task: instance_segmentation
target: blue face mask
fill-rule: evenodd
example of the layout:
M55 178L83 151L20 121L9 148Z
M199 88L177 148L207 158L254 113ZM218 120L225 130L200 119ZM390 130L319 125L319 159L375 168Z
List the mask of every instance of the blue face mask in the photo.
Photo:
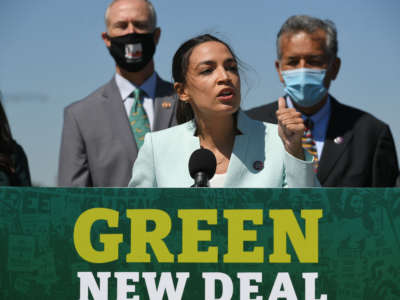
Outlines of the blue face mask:
M290 97L294 101L301 107L310 107L318 103L327 93L327 89L323 83L326 73L326 69L314 69L302 68L293 70L281 71L281 73L285 83L285 91Z

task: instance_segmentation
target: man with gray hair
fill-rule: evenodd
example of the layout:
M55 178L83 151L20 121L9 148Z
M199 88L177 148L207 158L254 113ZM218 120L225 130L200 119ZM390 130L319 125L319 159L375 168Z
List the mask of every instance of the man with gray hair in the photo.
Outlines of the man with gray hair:
M337 31L333 22L302 15L297 15L289 18L282 26L277 36L277 58L275 65L286 94L281 101L286 101L287 106L301 112L306 128L303 139L303 148L314 156L315 170L322 187L390 187L395 185L398 169L398 164L395 147L389 126L368 113L340 103L328 93L331 81L335 80L338 74L341 63L340 59L337 55L338 50ZM277 123L276 112L278 108L278 101L246 111L248 115L255 119L273 123Z
M106 32L102 32L102 38L109 52L116 64L116 72L114 77L107 83L85 98L66 107L64 113L64 123L60 153L58 180L59 186L73 186L126 187L131 176L132 167L147 132L161 130L176 124L176 117L175 113L176 101L172 84L161 79L155 71L153 57L160 38L161 31L157 24L156 12L151 2L146 0L114 0L108 7L105 14Z

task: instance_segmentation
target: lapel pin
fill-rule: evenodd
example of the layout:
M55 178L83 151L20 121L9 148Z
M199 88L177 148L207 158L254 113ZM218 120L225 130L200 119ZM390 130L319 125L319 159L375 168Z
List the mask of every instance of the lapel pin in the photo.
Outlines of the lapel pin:
M253 164L253 168L258 171L261 171L264 167L264 163L261 161L255 161Z
M336 144L342 144L344 142L344 138L340 136L339 136L335 138L334 141Z
M171 102L164 101L163 103L162 101L162 107L166 109L170 108L171 106Z

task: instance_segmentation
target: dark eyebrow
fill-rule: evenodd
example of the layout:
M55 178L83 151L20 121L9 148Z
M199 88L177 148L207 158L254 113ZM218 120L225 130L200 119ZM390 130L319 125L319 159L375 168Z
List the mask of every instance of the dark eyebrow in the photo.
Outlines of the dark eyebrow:
M314 59L317 58L322 58L322 59L326 57L326 55L310 55L306 57Z
M215 66L216 64L216 62L211 60L206 60L208 61L202 61L197 64L195 68L201 67L202 65ZM225 60L224 63L237 63L235 59L233 58L229 58Z
M216 64L214 61L208 60L209 61L205 61L199 62L196 66L196 68L200 67L202 65L207 65L212 66Z
M127 22L125 21L120 21L116 22L112 25L115 27L125 24L127 24Z
M150 27L150 23L147 21L135 21L132 23L136 26L146 27Z
M232 63L237 63L237 62L234 58L230 58L226 60L225 59L225 63L229 63L234 62Z
M288 59L295 59L303 57L310 58L323 58L327 55L321 54L319 55L304 55L306 56L300 55L296 55L288 56Z

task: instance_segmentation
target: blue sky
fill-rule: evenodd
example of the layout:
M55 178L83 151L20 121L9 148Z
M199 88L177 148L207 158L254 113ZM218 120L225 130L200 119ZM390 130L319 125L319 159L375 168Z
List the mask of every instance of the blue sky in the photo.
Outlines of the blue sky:
M163 31L155 57L157 71L164 79L171 79L171 62L173 54L181 43L197 34L209 32L216 33L230 44L241 59L250 67L246 74L248 89L242 100L242 108L248 108L270 102L283 94L283 88L274 69L276 34L284 21L290 16L296 14L307 14L334 21L338 27L339 55L342 60L342 67L337 79L331 86L330 92L341 102L360 108L373 114L390 125L399 154L400 122L399 76L400 58L400 0L344 0L328 1L314 0L292 1L287 0L273 1L204 0L200 1L188 0L152 1L158 13L159 25ZM0 6L0 88L14 136L24 148L28 156L33 181L46 186L55 186L64 107L84 97L111 78L114 72L114 64L99 35L104 29L103 15L109 1L102 0L68 1L40 0L36 1L20 0L2 0Z

